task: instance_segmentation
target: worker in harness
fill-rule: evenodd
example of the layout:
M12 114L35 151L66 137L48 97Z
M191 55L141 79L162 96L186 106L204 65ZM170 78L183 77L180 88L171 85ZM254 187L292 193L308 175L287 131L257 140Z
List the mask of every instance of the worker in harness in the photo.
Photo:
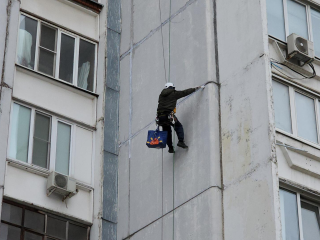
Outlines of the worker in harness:
M201 86L180 91L176 91L173 83L166 83L164 88L159 96L156 121L159 126L162 126L163 130L168 132L167 140L167 144L169 148L168 153L175 153L172 142L172 133L171 126L173 126L178 137L178 141L177 146L185 149L189 147L184 143L184 132L183 127L175 115L176 109L177 100L186 96L194 92L201 87Z

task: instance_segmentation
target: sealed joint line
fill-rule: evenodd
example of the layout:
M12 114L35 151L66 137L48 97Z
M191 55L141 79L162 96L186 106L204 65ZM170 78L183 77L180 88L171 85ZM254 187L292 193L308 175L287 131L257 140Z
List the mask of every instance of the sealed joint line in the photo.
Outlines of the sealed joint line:
M136 43L132 45L130 49L123 53L120 57L120 61L128 55L136 48L138 47L144 42L152 36L171 20L181 13L182 12L189 6L193 4L193 3L199 1L197 0L189 0L188 2L170 17L164 21L161 25L156 28L152 30L142 39Z
M117 89L107 86L107 88L116 92L121 92L119 91L121 90Z
M101 218L101 219L112 224L118 224L118 222L114 222L109 220L102 217Z
M160 217L154 220L145 226L136 231L128 236L122 239L124 240L128 240L134 236L136 234L145 229L154 223L158 221L168 215L179 209L181 207L198 197L208 191L212 189L217 188L220 190L222 190L221 187L217 186L211 186L207 188L194 196L188 200L179 205L172 210L168 212Z

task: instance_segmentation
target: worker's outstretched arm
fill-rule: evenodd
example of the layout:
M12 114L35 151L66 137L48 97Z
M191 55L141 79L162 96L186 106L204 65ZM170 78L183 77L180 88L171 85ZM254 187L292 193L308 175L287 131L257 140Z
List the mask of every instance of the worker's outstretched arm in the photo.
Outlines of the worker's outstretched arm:
M195 92L196 88L191 88L181 91L175 91L175 95L176 99L179 99L184 97L194 92Z

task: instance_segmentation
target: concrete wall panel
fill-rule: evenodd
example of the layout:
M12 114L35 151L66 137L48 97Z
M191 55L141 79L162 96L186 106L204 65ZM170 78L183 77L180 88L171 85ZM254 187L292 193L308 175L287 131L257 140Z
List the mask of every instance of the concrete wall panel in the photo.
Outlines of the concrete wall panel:
M132 144L130 164L130 234L147 225L158 218L162 216L162 150L149 149L145 146L146 134L140 134L132 140ZM153 126L148 129L152 129L155 127Z
M119 111L119 141L122 142L126 141L129 137L129 119L130 109L129 111L130 105L130 58L128 55L127 57L123 59L120 63L120 77L119 84L121 87L120 91L119 108L122 111Z
M225 240L233 240L280 239L280 219L277 170L275 155L275 142L271 84L270 65L268 58L268 47L266 12L265 1L243 0L235 0L229 1L217 0L217 11L220 77L221 87L221 126L224 193L223 197L224 205L224 220Z
M131 10L132 12L131 5L131 1L133 0L121 0L121 41L120 54L122 54L130 48L130 44L131 26Z
M171 27L171 74L170 81L175 83L177 89L193 87L200 85L208 81L216 81L215 62L213 16L213 10L212 1L206 0L204 1L198 1L194 2L172 20Z
M144 229L134 235L129 239L132 240L151 240L149 239L156 240L162 240L162 219L160 220L155 222L150 225Z
M163 218L163 239L173 239L172 230L174 228L174 239L177 240L193 239L210 240L222 240L222 223L221 200L221 191L217 188L213 188L208 190L201 195L193 199L189 202L180 207L175 211L174 218L174 226L172 220L173 214L171 213Z
M141 46L134 51L133 58L132 81L132 109L133 113L132 122L132 133L136 132L144 127L156 117L156 112L158 104L158 98L166 82L165 77L165 71L163 65L163 55L162 46L161 33L157 32Z
M146 1L142 0L134 0L134 8L133 25L134 35L133 42L136 43L141 40L152 30L156 28L160 25L160 17L159 4L159 0L150 0Z
M229 186L226 186L224 192L224 206L225 228L225 239L253 239L251 240L261 239L266 240L275 239L276 234L275 229L276 226L274 222L278 220L277 224L280 224L280 219L275 218L274 208L276 208L274 201L269 200L273 198L272 191L273 179L270 179L273 169L273 163L266 163L265 165L260 167L256 171L254 170L241 178L235 183Z

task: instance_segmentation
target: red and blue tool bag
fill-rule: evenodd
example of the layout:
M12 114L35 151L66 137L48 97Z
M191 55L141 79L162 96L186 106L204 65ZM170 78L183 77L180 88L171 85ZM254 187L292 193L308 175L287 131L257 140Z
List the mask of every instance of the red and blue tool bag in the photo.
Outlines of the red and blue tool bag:
M150 148L165 148L166 146L167 140L167 136L168 132L166 131L159 131L159 127L155 130L150 130L148 131L148 135L146 145Z

